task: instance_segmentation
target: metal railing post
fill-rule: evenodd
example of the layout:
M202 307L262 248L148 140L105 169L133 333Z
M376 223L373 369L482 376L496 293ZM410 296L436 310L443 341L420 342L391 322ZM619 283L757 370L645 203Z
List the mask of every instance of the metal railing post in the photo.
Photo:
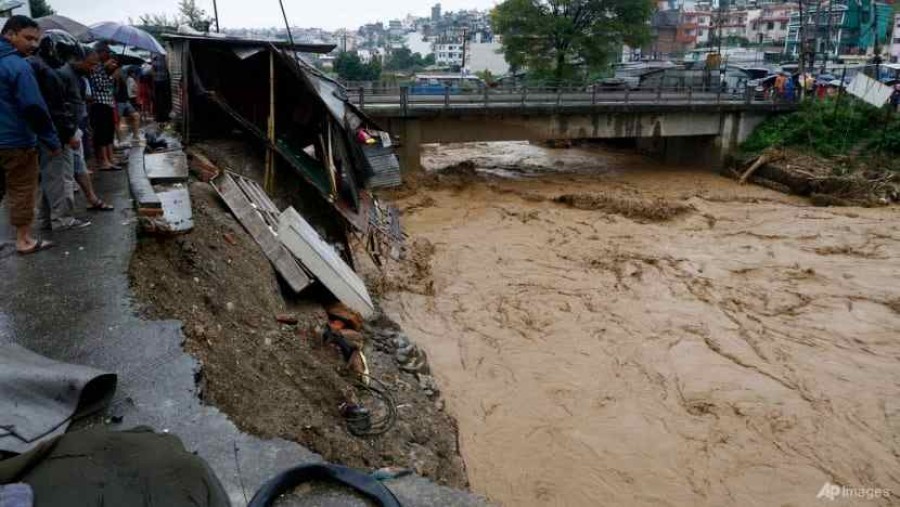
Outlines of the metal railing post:
M562 87L559 85L557 85L557 100L556 102L557 106L561 105L562 101Z
M401 108L404 116L408 116L408 94L409 88L406 86L401 86L400 90L401 94Z
M688 104L691 104L692 102L693 90L693 86L687 89L688 95Z
M445 85L444 92L444 104L445 108L449 108L450 106L450 87L449 85Z
M659 103L661 102L662 94L662 86L661 84L657 87L656 102Z
M626 104L629 103L630 97L631 88L627 85L626 84L625 93L625 102Z
M748 104L752 103L754 88L748 84L746 85L745 86L745 103Z
M523 107L526 105L527 97L527 93L528 91L527 86L523 86L522 91L522 105Z
M364 86L360 86L358 93L359 93L359 108L363 108L365 104L365 90Z
M721 83L717 88L716 102L717 104L721 104L721 102L722 88Z
M597 101L597 85L593 83L592 88L592 105L596 105Z
M483 90L483 95L484 105L486 109L488 107L489 99L489 92L490 88L486 85Z

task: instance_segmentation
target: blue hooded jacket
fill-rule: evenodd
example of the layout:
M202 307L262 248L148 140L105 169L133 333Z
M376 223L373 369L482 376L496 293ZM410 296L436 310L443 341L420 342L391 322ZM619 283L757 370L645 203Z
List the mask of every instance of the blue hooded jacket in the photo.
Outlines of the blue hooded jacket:
M49 149L60 149L60 143L31 66L8 41L0 37L0 149L25 148L35 147L38 140Z

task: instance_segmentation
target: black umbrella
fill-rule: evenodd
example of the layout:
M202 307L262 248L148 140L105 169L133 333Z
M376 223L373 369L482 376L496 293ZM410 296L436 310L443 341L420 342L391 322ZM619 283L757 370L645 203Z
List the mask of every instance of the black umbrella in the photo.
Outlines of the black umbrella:
M65 31L77 38L81 38L90 29L86 26L65 16L59 15L50 15L35 19L42 30L56 29Z

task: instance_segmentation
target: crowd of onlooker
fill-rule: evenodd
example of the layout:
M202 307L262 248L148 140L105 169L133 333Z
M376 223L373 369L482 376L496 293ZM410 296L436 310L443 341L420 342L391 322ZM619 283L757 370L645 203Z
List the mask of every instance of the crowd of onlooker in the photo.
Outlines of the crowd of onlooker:
M151 62L124 66L106 42L83 45L67 32L59 30L41 30L35 21L25 16L14 16L5 21L0 38L0 201L6 200L11 223L16 231L16 249L22 256L55 246L50 241L37 239L32 230L35 221L44 230L61 231L91 226L90 220L76 216L75 193L81 191L88 211L101 212L114 210L94 190L92 177L98 171L121 171L118 149L141 144L141 122L153 115L159 123L167 120L170 101L164 56L155 54Z

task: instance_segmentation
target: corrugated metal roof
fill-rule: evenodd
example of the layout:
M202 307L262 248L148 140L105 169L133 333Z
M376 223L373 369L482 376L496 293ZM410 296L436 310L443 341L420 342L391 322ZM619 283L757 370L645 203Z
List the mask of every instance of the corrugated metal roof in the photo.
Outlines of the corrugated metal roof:
M273 45L280 49L292 49L299 52L307 53L324 54L332 52L338 46L335 44L318 44L296 43L292 46L286 41L272 40L250 39L231 37L224 37L178 34L162 34L162 38L168 40L180 40L199 41L203 43L218 44L234 46L266 46Z
M399 186L402 182L400 165L396 155L392 148L387 148L377 145L363 147L363 152L374 174L369 180L369 186L372 188L387 188Z

